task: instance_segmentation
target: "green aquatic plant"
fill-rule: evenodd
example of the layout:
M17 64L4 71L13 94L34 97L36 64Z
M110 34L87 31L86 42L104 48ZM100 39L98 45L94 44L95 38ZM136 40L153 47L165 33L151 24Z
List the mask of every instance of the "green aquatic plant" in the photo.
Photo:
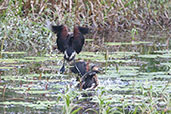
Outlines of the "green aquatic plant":
M113 108L110 106L112 102L113 101L107 100L110 98L106 98L102 95L108 91L102 90L100 94L100 95L97 96L99 107L99 114L113 114L117 111L115 111L115 107Z
M138 32L136 28L132 28L131 33L132 41L136 40L135 39L135 35L138 35Z
M165 80L168 80L170 75L169 73L170 69L166 71L148 72L141 72L142 65L138 66L134 64L132 58L136 57L138 58L140 57L134 56L140 53L124 52L120 52L110 53L109 51L109 56L112 58L111 54L117 54L132 61L126 63L124 62L119 66L118 73L115 67L108 67L106 74L99 74L99 80L104 83L108 80L112 82L106 85L102 83L100 84L98 89L99 95L95 95L92 97L92 101L98 104L97 108L89 108L84 112L92 111L96 113L108 114L117 113L142 113L140 112L147 113L149 112L154 113L161 113L168 112L169 102L169 93L170 83L165 84ZM21 63L24 65L28 64L25 68L33 70L19 75L15 75L15 70L9 75L1 76L2 84L1 88L3 88L4 82L11 82L6 90L4 99L8 100L11 99L23 100L24 98L20 99L14 96L21 95L28 94L30 99L34 99L36 101L33 103L29 102L26 106L34 109L50 109L55 105L62 110L63 113L76 113L80 112L85 108L77 102L82 102L81 100L76 98L81 94L76 90L73 91L74 87L66 89L66 91L59 95L59 93L56 94L56 92L64 89L71 82L71 78L66 74L60 74L54 73L51 68L48 73L41 73L41 78L39 73L35 74L36 69L39 68L44 67L44 69L51 67L52 68L54 67L53 64L48 63L56 57L48 58L47 54L45 57L36 57L28 56L22 57L18 59L10 58L12 59L0 59L0 62L7 66L14 67L12 66L16 64L15 69L19 70L16 66L20 65L19 59L32 60L44 60L39 63L35 62ZM82 56L89 56L91 57L102 56L105 62L104 54L95 55L93 52L89 53L84 51ZM167 59L163 58L162 64L170 67ZM11 102L13 106L23 106L21 102L17 104L17 102ZM59 99L55 102L54 100L48 102L45 98L55 98ZM39 95L44 95L47 97L42 97L42 103L39 99ZM140 84L144 83L142 90L140 92ZM53 69L58 69L59 64L55 64L55 68ZM138 62L144 62L144 59L138 59ZM154 85L149 88L150 82ZM100 67L105 68L105 63ZM5 102L9 105L10 102ZM1 67L2 70L6 68ZM14 54L11 51L10 54ZM116 64L111 62L110 64ZM41 88L47 88L45 90ZM127 110L131 107L131 110ZM158 109L159 105L161 108ZM3 53L8 55L8 53ZM6 105L5 103L1 105ZM146 64L150 62L144 63ZM9 90L11 93L9 94ZM119 58L116 59L120 60Z
M133 42L105 42L106 45L110 46L114 46L127 45L134 45L147 44L152 44L154 42L142 41L135 41Z
M105 95L109 92L104 88L103 87L98 89L100 89L100 92L98 96L94 96L94 100L93 101L98 103L98 110L92 109L94 108L89 108L84 111L85 112L91 111L96 113L97 114L111 114L120 113L120 111L116 110L118 108L110 106L112 105L112 102L114 102L112 98Z
M13 52L5 51L0 53L4 54L13 55L14 55L27 54L27 52Z
M159 92L156 92L152 89L154 88L153 85L150 85L150 86L146 91L142 85L141 87L141 91L145 98L146 95L147 99L146 97L145 101L142 102L142 104L137 106L141 113L152 113L157 114L161 113L163 114L169 111L168 106L169 108L169 104L170 105L168 101L169 97L169 95L165 93L164 92L163 90L169 86L167 84L162 91L161 90L159 94ZM158 108L159 105L163 105L162 108L163 109L158 110L159 106ZM157 96L161 98L156 99L155 97ZM168 82L169 84L169 81ZM149 103L146 103L147 102Z
M79 95L77 93L71 90L71 88L67 88L66 92L64 93L66 94L62 94L60 95L63 101L64 101L63 110L63 114L75 114L81 110L82 108L82 107L75 104L74 105L74 101L73 103L74 99Z

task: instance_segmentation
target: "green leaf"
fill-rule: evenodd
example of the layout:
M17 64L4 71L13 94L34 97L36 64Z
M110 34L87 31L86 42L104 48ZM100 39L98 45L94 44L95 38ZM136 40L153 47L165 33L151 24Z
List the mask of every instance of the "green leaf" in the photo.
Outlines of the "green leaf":
M92 108L89 108L85 110L84 113L89 112L87 111L92 111L96 113L97 114L98 114L98 110L97 112L96 110Z
M80 109L81 111L82 107L80 107L78 108L71 113L72 114L76 114Z

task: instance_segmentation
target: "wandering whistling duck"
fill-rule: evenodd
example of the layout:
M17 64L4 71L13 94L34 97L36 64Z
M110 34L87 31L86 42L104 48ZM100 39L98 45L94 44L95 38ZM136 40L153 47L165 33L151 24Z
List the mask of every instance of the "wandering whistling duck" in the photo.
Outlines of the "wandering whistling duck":
M78 78L77 77L77 82L79 79L80 83L77 85L81 88L79 89L87 89L91 90L97 87L98 85L98 80L97 73L99 73L99 70L97 66L94 66L96 65L90 67L89 63L83 62L74 62L70 68L71 72L75 73L79 75L80 79Z
M73 60L74 60L75 56L80 53L84 44L85 40L83 35L87 34L89 32L89 28L77 26L74 26L74 30L73 33L69 34L68 29L66 25L57 25L59 26L52 25L48 20L47 23L47 27L53 32L57 34L57 39L56 41L58 50L64 54L64 60L62 68L61 67L60 71L62 74L65 70L65 60L69 62Z

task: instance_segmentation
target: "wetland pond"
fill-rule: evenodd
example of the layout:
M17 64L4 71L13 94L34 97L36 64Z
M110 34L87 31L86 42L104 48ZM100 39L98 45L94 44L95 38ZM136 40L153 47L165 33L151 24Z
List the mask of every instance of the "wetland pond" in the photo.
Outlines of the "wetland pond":
M26 52L6 52L8 51L1 52L0 67L0 113L8 113L12 114L17 113L38 113L42 114L49 113L60 113L85 114L94 114L99 113L106 114L117 113L115 114L124 113L141 113L145 112L152 113L170 113L171 101L170 103L171 85L170 81L171 77L171 51L169 47L170 42L167 44L168 37L162 38L163 36L148 35L148 40L141 41L121 42L104 42L107 51L89 52L85 50L78 55L77 54L76 60L80 59L98 65L103 71L98 75L99 81L99 86L93 91L79 90L75 87L77 83L76 81L75 74L73 74L68 70L63 74L58 73L63 61L62 62L63 55L59 53L46 54L43 56L31 56ZM120 48L116 51L113 51L113 48ZM94 40L92 39L86 41L91 42Z

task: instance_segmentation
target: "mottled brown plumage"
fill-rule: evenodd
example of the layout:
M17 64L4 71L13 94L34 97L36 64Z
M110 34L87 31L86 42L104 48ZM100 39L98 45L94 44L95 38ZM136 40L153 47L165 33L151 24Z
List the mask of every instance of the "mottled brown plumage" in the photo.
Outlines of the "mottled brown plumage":
M97 73L99 73L99 70L97 66L90 66L89 63L85 62L75 62L77 63L73 63L72 66L73 67L70 67L71 72L75 73L79 75L79 78L77 78L77 81L79 81L78 87L81 89L93 89L97 87L98 85L98 80Z

